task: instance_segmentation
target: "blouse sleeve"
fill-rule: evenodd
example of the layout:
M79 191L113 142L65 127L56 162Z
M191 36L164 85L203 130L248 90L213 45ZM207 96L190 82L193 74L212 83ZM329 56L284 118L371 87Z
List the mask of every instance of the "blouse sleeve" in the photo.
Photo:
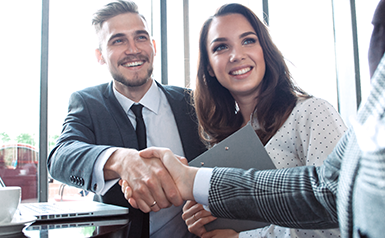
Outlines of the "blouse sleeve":
M339 114L330 103L322 99L316 98L311 98L304 101L293 110L297 110L296 115L297 124L300 128L297 130L298 136L301 139L303 151L298 151L298 155L301 159L303 165L318 166L322 165L324 161L331 152L347 129L342 119Z

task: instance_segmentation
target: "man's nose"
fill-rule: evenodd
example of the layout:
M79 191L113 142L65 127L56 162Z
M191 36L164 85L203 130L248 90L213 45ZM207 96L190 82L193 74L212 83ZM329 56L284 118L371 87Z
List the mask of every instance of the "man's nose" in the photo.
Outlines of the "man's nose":
M139 53L140 51L135 42L131 41L127 44L126 53L127 54L132 54Z

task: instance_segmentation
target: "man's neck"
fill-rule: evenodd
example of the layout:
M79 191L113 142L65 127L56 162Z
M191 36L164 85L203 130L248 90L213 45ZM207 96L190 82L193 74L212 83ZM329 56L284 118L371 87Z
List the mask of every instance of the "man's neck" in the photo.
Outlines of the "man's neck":
M139 102L147 92L150 88L153 82L153 79L151 78L149 79L148 79L146 83L140 86L134 87L127 86L121 83L114 80L113 83L114 88L120 93L131 100L135 102Z

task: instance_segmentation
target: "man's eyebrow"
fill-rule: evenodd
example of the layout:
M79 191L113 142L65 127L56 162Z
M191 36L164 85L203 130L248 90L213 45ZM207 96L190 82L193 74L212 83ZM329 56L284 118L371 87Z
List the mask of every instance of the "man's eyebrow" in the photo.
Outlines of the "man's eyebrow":
M137 35L144 34L148 36L149 36L149 33L145 30L138 30L134 33Z
M111 42L113 39L121 37L125 37L125 34L121 33L118 33L113 35L109 38L108 42Z

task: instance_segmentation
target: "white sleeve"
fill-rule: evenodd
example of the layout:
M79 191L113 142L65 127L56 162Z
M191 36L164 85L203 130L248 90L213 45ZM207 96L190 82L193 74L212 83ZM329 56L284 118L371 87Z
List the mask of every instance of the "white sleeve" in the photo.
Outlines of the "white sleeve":
M101 153L97 159L94 165L93 170L92 180L93 188L97 188L92 192L99 195L103 195L120 179L116 179L107 181L104 180L104 173L103 169L105 164L113 152L114 152L119 148L109 148Z
M203 205L208 206L208 196L210 185L210 181L213 169L211 168L200 168L197 173L194 180L193 191L193 195L196 202Z

